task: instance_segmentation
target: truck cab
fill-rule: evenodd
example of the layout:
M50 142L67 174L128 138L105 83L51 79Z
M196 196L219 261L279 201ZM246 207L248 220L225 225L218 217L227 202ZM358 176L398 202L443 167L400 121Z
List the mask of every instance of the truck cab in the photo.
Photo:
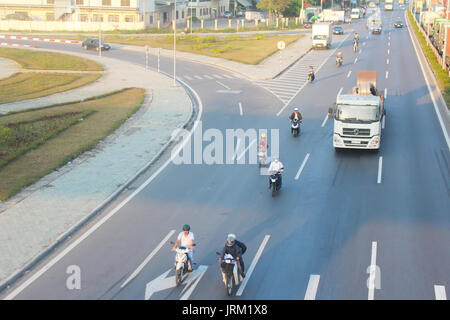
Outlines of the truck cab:
M334 116L333 147L337 150L346 148L357 149L366 149L378 151L380 147L381 141L382 120L386 113L384 109L384 97L377 92L376 85L376 71L360 71L358 74L357 87L348 94L338 95L334 109L330 108L329 113Z

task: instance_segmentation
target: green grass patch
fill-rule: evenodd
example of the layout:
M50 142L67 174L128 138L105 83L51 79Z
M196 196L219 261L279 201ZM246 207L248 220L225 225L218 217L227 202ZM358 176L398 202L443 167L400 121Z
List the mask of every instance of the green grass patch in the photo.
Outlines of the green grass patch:
M90 149L116 129L140 107L145 98L145 89L129 88L87 101L55 106L51 106L46 108L0 116L0 201L4 201L21 190L22 188L35 182L47 174Z
M415 33L419 41L423 51L432 70L436 78L437 82L448 108L449 108L450 104L450 78L447 70L443 69L441 65L440 65L434 52L428 45L425 36L420 32L419 28L415 22L411 12L408 9L408 18L410 23L413 27Z
M71 55L50 52L26 50L27 49L0 48L0 57L7 58L15 61L21 65L25 69L57 70L89 71L103 71L103 67L99 64L91 60L86 59Z
M85 85L94 81L100 77L100 74L86 73L42 73L28 72L26 73L16 73L7 78L0 79L0 104L19 101L41 97L56 93L73 89Z
M247 64L256 64L277 51L277 45L278 41L284 41L288 46L305 35L267 35L257 34L252 36L239 36L235 35L223 37L213 36L200 37L195 35L177 36L177 51L181 51L215 57L226 59ZM173 36L167 35L163 37L136 37L122 38L106 36L104 40L111 43L118 43L127 45L148 46L155 48L160 48L173 50Z

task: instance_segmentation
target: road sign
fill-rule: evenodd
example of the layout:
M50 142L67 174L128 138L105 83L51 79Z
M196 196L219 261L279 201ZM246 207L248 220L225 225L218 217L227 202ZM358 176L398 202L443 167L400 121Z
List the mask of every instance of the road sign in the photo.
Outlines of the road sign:
M278 49L281 50L285 49L285 42L283 41L279 41L277 45Z

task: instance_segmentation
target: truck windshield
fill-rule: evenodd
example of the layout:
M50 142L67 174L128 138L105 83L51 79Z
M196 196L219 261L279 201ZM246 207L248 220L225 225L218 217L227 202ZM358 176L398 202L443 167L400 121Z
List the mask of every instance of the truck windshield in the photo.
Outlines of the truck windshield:
M314 38L316 40L326 40L327 38L327 36L325 35L315 35Z
M352 122L370 122L379 121L379 115L377 106L369 106L347 105L338 105L336 115L336 119L338 120Z

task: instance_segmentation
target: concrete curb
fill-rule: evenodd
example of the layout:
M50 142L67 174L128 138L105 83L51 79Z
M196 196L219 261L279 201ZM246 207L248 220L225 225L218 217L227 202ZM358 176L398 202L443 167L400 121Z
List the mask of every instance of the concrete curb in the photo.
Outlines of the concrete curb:
M56 239L55 242L41 252L25 265L0 283L0 293L10 288L10 286L19 280L43 260L54 252L77 232L84 227L95 217L100 213L132 183L144 172L160 159L163 154L172 146L174 140L169 140L153 158L122 185L85 217ZM198 113L199 103L190 88L188 88L183 82L176 80L186 92L191 102L191 115L181 128L188 129L194 124L194 120ZM160 72L166 76L170 77L167 73Z

